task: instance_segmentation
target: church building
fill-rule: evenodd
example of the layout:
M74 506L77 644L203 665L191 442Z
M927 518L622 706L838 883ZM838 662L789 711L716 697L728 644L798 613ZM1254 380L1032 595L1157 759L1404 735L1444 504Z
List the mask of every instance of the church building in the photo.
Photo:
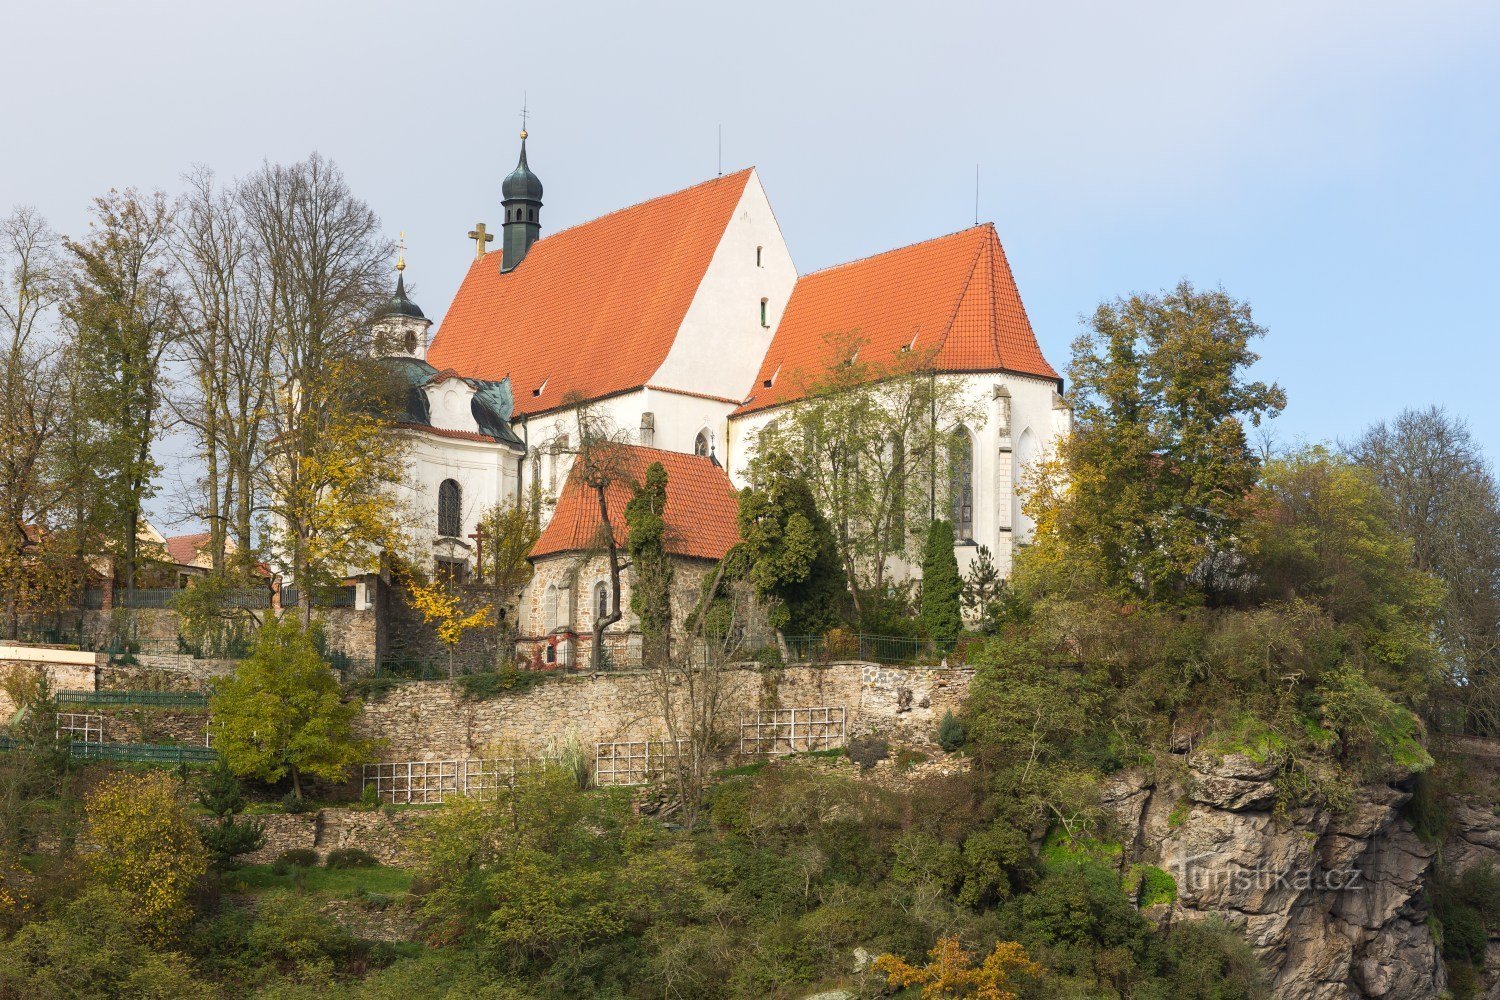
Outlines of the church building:
M577 523L581 499L568 493L578 406L627 435L643 456L666 453L697 459L672 474L691 478L696 501L726 506L725 516L684 520L678 545L698 559L716 559L733 539L719 537L733 520L733 487L743 485L758 431L803 398L803 385L834 363L830 333L857 330L866 351L932 351L939 377L953 378L984 419L954 430L966 444L953 471L955 543L962 568L986 545L1003 573L1032 529L1017 501L1017 484L1071 420L1059 375L1041 353L995 228L986 224L799 277L757 172L750 167L542 237L543 184L530 167L524 131L518 165L503 181L500 248L489 251L483 224L475 228L476 256L431 342L430 323L405 293L404 274L377 329L377 353L404 373L409 391L402 423L417 440L409 459L409 497L435 564L462 578L474 564L478 520L494 505L540 494L546 526L533 561L539 567L579 548ZM539 572L523 604L523 633L533 638L587 631L598 581L576 566L562 588L556 572Z

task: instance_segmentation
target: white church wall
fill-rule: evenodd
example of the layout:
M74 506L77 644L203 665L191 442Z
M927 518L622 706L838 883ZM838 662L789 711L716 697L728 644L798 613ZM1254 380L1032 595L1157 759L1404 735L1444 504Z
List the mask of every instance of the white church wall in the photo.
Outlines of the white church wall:
M981 545L988 547L1000 573L1009 575L1014 546L1029 541L1032 524L1021 511L1016 491L1027 472L1053 445L1057 434L1067 432L1067 410L1054 410L1055 382L1006 372L946 376L960 384L963 397L984 416L968 426L973 439L973 543L956 546L961 571L966 571ZM748 483L747 471L759 432L789 408L781 406L730 420L727 466L732 482L741 489ZM917 574L915 567L897 566L892 579L901 580ZM940 517L952 517L950 508L938 511ZM995 393L1001 386L1008 395ZM1016 442L1025 442L1019 452Z
M406 459L407 476L398 493L411 515L417 557L472 558L473 541L467 536L474 532L483 515L500 502L514 503L517 495L517 461L519 453L504 445L490 442L458 439L420 431L411 431L412 443ZM458 541L442 540L438 534L438 486L446 479L453 479L460 487L460 531Z
M651 385L732 399L743 398L759 369L797 279L796 270L757 173L753 171L689 308L671 350L651 380ZM762 299L765 303L764 323L761 312Z

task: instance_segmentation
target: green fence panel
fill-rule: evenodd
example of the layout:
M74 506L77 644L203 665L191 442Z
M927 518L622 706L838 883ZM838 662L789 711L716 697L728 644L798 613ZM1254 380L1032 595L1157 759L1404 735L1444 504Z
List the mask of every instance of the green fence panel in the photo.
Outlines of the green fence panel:
M54 700L59 704L110 705L126 705L168 707L206 707L208 702L207 695L196 692L133 691L126 690L114 691L87 691L66 690L55 693Z

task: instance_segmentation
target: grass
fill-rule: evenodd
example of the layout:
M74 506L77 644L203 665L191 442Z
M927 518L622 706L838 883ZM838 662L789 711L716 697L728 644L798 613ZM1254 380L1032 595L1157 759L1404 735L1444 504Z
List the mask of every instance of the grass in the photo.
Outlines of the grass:
M1040 849L1040 859L1047 868L1067 868L1089 860L1097 861L1113 866L1123 853L1123 844L1099 840L1086 835L1069 838L1061 828L1054 827L1047 835Z
M1256 717L1247 713L1239 716L1233 726L1215 734L1207 743L1206 748L1221 757L1233 753L1241 753L1256 763L1263 763L1286 750L1286 742L1281 735Z
M284 874L277 874L269 864L247 866L225 873L226 889L256 894L276 889L296 889L331 897L353 897L362 893L376 893L394 898L409 893L413 874L403 869L386 866L340 869L292 867Z

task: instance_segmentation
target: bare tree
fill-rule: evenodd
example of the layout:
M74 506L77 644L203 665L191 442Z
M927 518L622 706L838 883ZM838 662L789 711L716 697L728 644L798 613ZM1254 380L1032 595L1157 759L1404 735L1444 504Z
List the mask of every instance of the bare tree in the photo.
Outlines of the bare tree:
M595 548L603 553L609 573L610 609L607 615L595 615L592 628L591 669L598 671L604 668L604 632L622 619L622 572L629 564L621 558L619 539L621 533L615 529L615 520L623 516L623 510L612 510L609 495L614 485L632 482L627 434L616 428L607 415L581 400L574 398L566 401L571 404L578 437L572 474L581 485L592 493L598 508L600 528L594 543Z
M349 188L336 166L317 155L290 166L267 164L243 183L239 198L254 238L257 292L269 319L269 365L273 385L263 401L273 453L259 466L265 499L282 560L309 599L303 602L306 619L312 590L400 545L400 520L392 488L403 476L404 439L390 428L380 406L389 387L384 373L370 358L368 337L361 333L383 296L392 245L380 235L377 217Z
M0 393L5 403L0 409L0 590L3 594L8 635L16 636L21 608L35 590L37 565L27 552L48 532L52 506L57 496L55 472L49 465L50 449L63 409L64 396L57 389L56 346L45 339L56 319L55 310L65 291L64 270L59 254L61 240L34 209L19 206L0 222L0 280L5 284L0 309L4 340L0 342Z
M171 400L177 419L193 430L205 470L198 513L209 524L213 567L222 570L230 539L243 564L253 558L251 530L260 460L262 424L270 383L270 328L264 283L257 280L263 268L238 190L220 188L211 170L200 166L187 176L188 189L179 206L174 249L184 280L179 357L189 374L184 389Z

